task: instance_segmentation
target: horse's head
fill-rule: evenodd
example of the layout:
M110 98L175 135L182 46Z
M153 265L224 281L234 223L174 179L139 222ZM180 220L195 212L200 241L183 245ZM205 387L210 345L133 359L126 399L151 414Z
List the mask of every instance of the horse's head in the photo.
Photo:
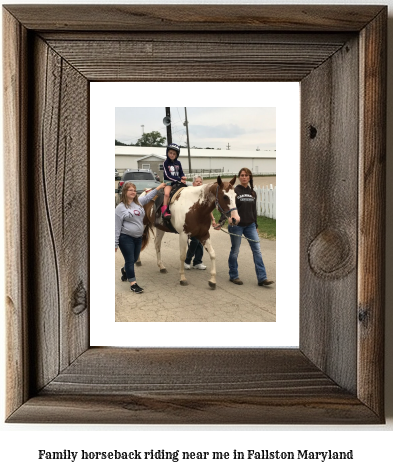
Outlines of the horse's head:
M236 225L240 222L240 218L237 211L236 204L236 194L234 190L233 186L236 180L236 176L229 182L223 182L220 176L218 176L217 183L217 187L214 187L215 194L216 198L216 207L221 213L221 217L219 223L222 224L227 217L229 219L231 224Z

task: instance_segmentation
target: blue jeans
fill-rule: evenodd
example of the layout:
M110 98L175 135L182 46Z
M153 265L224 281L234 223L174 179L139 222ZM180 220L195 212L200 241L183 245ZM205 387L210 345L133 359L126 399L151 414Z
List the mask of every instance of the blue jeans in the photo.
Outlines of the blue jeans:
M238 267L238 263L237 261L241 243L243 239L241 236L243 235L247 238L257 241L260 240L257 231L255 223L253 223L248 226L243 227L239 226L234 226L228 225L228 232L235 235L230 235L232 245L228 261L230 279L234 279L239 278ZM266 271L263 261L259 242L248 241L252 251L257 278L258 282L262 282L267 278Z
M125 265L124 266L128 282L132 282L136 281L134 266L139 257L140 252L142 244L142 237L133 237L126 234L121 233L119 237L119 247L121 251L125 261Z
M202 263L203 251L203 247L199 240L194 237L191 237L185 261L186 264L191 264L192 257L194 257L193 264L194 266Z

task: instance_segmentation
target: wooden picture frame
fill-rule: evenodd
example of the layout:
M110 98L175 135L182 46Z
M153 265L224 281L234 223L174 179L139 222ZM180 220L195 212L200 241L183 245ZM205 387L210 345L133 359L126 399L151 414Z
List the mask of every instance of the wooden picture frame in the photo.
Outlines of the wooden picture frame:
M7 421L17 423L60 423L337 424L384 424L383 374L384 336L384 287L386 48L387 6L340 6L144 5L7 5L3 7L5 160L6 189ZM301 225L300 248L300 341L298 349L136 349L89 346L89 245L89 223L89 166L95 163L89 156L89 81L299 81L301 85Z

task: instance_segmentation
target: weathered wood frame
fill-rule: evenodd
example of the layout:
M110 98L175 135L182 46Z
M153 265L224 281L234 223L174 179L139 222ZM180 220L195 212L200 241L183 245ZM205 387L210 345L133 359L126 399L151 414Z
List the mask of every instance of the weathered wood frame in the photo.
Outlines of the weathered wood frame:
M385 163L386 41L387 8L382 6L216 6L210 6L12 5L3 7L4 40L6 217L7 269L7 422L46 423L383 423ZM301 154L300 349L131 349L89 347L89 238L89 149L89 81L176 81L299 81L301 85Z

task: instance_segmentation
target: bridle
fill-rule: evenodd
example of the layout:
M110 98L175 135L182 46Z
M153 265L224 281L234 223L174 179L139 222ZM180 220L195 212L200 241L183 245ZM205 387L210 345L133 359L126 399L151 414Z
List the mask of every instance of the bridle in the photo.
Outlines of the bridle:
M225 219L223 220L219 219L219 224L221 225L228 219L229 221L229 215L230 215L232 211L237 210L237 207L232 208L225 212L219 203L218 196L219 185L217 184L216 196L215 201L215 205L221 213L221 215L225 215Z
M223 210L218 201L218 192L219 184L217 187L215 204L218 209L220 210L221 214L221 216L224 216L224 219L220 219L218 223L221 227L227 219L229 219L228 214L230 214L233 210L237 210L237 207L233 208L226 212ZM260 241L253 240L246 237L242 235L242 236L228 232L221 228L220 230L230 235L232 235L246 239L246 240L259 243ZM235 219L232 220L232 225L235 225Z

